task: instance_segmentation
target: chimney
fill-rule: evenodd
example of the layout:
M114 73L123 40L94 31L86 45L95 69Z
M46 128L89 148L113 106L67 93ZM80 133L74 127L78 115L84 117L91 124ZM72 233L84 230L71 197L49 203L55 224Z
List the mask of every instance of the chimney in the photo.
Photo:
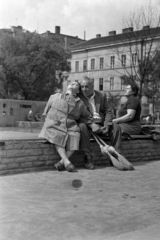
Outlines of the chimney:
M50 31L46 31L46 36L50 36L51 31L50 33Z
M96 37L96 38L100 38L101 36L101 34L97 34Z
M17 32L21 32L23 30L22 26L19 26L15 27L17 26L12 26L11 29L12 33L13 31L13 36L15 36Z
M55 26L55 34L60 34L60 26Z
M116 31L110 31L109 34L109 36L113 36L116 35Z
M144 26L143 25L143 30L147 30L151 27L148 25Z
M134 32L133 31L133 27L128 28L122 29L122 33Z
M17 26L12 26L11 28L12 32L22 31L23 30L22 26L19 26L15 27Z
M22 26L17 26L17 29L22 31Z

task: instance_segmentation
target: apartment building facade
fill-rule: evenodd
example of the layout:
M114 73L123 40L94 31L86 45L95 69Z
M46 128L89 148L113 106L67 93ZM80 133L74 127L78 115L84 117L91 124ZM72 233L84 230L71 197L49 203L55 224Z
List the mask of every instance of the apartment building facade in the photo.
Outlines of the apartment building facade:
M155 28L151 28L148 26L144 26L142 30L135 31L131 28L122 29L122 33L116 35L116 31L109 32L109 36L101 37L100 33L95 38L79 44L72 47L71 50L72 54L72 58L70 62L71 66L71 71L66 79L65 87L72 81L76 80L80 80L83 76L87 76L94 79L94 89L101 91L109 92L113 94L123 94L124 90L124 80L123 76L131 75L136 78L136 76L138 73L138 61L146 56L153 54L159 45L160 39L160 27Z

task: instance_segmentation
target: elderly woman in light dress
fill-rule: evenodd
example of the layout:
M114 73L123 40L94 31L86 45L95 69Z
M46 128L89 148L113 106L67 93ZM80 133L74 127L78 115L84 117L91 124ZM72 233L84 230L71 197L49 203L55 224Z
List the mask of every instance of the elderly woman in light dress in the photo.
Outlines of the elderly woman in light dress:
M92 117L82 100L78 96L80 89L80 84L77 82L73 82L68 85L66 92L62 93L58 93L51 95L48 101L44 111L43 116L45 116L45 121L41 131L39 135L40 138L44 138L50 142L50 143L54 144L57 151L61 158L61 160L54 165L58 171L65 169L70 172L75 171L75 167L70 161L69 159L75 150L79 150L80 132L77 122L80 121L85 123L89 125L92 123Z

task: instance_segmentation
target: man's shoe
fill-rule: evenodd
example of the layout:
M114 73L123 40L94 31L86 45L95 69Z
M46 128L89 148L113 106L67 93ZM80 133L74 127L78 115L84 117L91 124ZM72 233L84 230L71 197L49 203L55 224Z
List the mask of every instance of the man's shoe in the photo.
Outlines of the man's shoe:
M85 156L85 163L84 167L87 169L94 170L95 168L95 167L92 161L92 156Z

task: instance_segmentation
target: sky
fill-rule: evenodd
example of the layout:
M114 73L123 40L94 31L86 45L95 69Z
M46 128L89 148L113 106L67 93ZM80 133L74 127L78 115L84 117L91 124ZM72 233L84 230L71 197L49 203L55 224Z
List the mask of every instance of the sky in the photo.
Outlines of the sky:
M31 31L36 31L40 33L43 33L47 31L55 32L55 26L60 26L62 35L63 34L81 37L83 40L85 35L86 40L96 37L96 34L101 34L101 36L107 36L109 31L115 31L118 33L122 33L123 23L123 18L127 18L130 12L142 6L146 6L151 1L154 5L157 1L160 2L160 0L0 0L0 28L11 28L11 26L21 26L25 29Z

